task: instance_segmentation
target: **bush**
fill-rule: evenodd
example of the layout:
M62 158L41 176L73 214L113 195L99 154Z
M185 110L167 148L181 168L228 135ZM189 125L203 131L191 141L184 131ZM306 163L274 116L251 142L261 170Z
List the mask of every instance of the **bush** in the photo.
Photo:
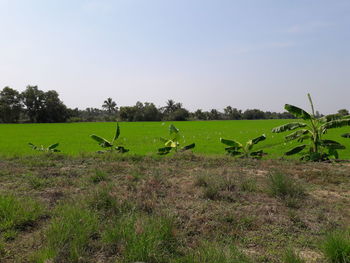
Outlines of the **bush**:
M233 245L227 246L222 245L214 244L208 242L203 244L203 245L189 254L185 256L181 259L176 262L181 263L220 263L248 263L252 261L241 252Z
M42 263L51 261L56 262L81 262L82 257L87 253L88 246L90 238L97 232L98 221L96 215L85 209L76 206L68 205L62 205L56 209L54 218L53 219L45 234L46 238L46 246L37 254L35 262L42 262Z
M343 232L337 231L332 233L328 234L322 246L322 249L325 256L329 263L350 263L350 232L348 231Z
M171 219L163 217L149 216L138 216L133 214L131 215L127 215L115 221L104 233L102 239L107 247L117 249L122 256L125 262L134 262L138 261L149 262L169 262L165 260L173 250L175 244L175 240L173 232L173 223Z

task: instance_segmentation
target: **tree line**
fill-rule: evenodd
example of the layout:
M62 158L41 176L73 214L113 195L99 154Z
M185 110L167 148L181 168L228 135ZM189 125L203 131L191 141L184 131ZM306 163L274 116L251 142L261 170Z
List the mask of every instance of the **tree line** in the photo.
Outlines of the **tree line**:
M0 92L0 123L45 123L68 122L107 121L175 121L198 120L234 120L275 119L290 119L295 117L286 111L281 113L275 112L264 111L257 109L248 109L244 111L238 109L231 106L224 107L223 112L213 109L209 111L204 111L200 109L191 112L182 106L184 105L171 99L166 102L165 106L160 107L156 107L154 103L148 102L138 102L133 106L124 106L118 107L116 102L111 98L107 98L103 103L101 108L87 108L83 110L77 108L73 109L69 108L60 100L59 95L56 91L52 90L45 92L41 90L36 86L27 86L23 93L9 87L3 88ZM341 109L338 114L348 114L347 109Z

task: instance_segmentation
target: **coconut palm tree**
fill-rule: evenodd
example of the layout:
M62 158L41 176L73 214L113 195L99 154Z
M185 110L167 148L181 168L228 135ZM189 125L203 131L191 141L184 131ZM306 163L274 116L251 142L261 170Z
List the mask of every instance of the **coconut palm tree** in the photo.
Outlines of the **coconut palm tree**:
M114 113L117 109L117 105L115 101L113 101L113 99L109 97L105 100L103 106L102 104L102 108L104 108L110 115L113 111Z

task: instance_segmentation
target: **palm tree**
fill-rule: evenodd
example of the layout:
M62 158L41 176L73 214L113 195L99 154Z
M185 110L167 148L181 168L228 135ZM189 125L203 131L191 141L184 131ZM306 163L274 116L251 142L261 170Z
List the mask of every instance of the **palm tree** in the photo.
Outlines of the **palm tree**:
M117 109L116 105L117 106L116 102L113 101L110 97L105 100L103 106L102 104L102 108L106 109L109 114L111 114L111 113L116 111Z

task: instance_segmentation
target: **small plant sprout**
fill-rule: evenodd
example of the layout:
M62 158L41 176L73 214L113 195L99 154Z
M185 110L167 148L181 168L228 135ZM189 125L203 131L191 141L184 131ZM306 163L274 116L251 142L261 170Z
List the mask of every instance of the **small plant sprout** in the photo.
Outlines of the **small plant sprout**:
M308 123L300 122L291 122L272 129L272 132L277 133L294 130L296 130L285 137L286 141L290 141L297 140L300 144L304 141L309 141L309 144L301 144L286 152L285 155L293 155L303 151L306 147L307 151L302 155L301 160L312 161L322 161L329 160L332 156L338 160L339 155L337 150L345 149L345 146L335 141L321 138L326 134L329 129L338 128L346 126L350 126L350 115L342 116L338 114L334 114L321 117L316 116L313 103L309 93L308 96L312 112L311 114L298 107L289 104L285 104L285 109L296 117L302 119Z
M158 150L158 154L160 155L164 155L168 154L173 150L176 152L181 151L185 151L191 149L193 149L195 147L195 143L193 143L183 147L180 147L180 140L181 136L179 131L172 123L169 127L169 131L170 137L169 139L164 138L160 138L160 139L164 144L165 147L159 148Z
M117 151L115 152L121 153L125 153L129 151L129 150L124 147L119 145L117 146L114 145L115 143L119 137L120 133L120 128L118 123L117 123L115 136L114 137L111 142L101 137L94 134L90 135L90 137L98 143L102 148L107 149L103 151L98 151L99 153L112 152Z
M225 151L230 155L239 157L244 158L251 158L258 159L262 158L263 155L267 155L262 151L264 150L253 151L253 147L260 142L266 139L266 138L265 134L250 140L244 145L237 141L220 138L220 142L226 145Z
M56 148L59 146L59 143L56 143L51 145L47 147L43 146L44 145L37 146L32 143L28 143L28 144L33 150L45 152L60 152L60 150Z

